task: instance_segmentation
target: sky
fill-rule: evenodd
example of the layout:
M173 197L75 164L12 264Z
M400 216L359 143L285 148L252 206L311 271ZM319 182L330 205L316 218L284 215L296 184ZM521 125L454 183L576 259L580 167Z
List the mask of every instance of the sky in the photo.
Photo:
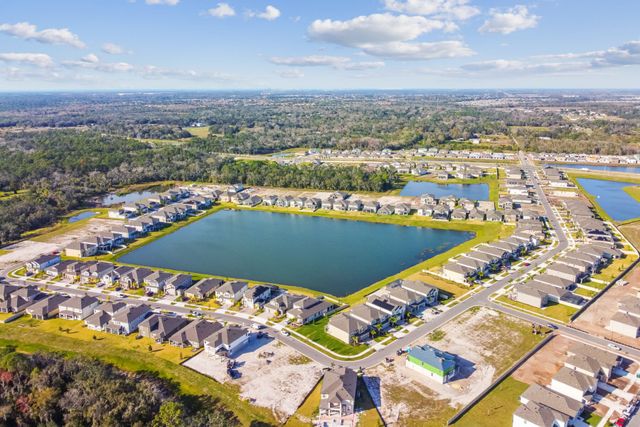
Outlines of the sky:
M544 88L640 88L640 0L623 0L265 0L0 0L0 91L119 90L298 90Z

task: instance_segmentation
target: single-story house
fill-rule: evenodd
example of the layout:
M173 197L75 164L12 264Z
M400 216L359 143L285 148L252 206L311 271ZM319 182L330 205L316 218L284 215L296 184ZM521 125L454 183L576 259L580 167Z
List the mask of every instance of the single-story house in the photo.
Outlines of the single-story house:
M204 340L216 332L222 329L223 325L218 322L213 322L201 319L191 322L174 333L168 340L171 345L179 347L185 347L190 346L194 348L201 348L204 344Z
M184 291L184 294L187 298L197 300L203 300L212 296L215 292L225 281L219 279L213 278L206 278L202 279Z
M157 342L164 342L167 338L171 336L180 329L187 325L188 320L180 316L170 316L162 314L153 314L139 323L138 328L140 336L151 338Z

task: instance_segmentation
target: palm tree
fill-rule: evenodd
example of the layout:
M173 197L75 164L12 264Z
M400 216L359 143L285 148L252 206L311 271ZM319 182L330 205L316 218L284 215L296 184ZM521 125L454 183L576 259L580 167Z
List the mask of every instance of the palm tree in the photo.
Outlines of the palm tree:
M389 320L390 324L393 326L395 326L397 323L399 319L398 320L397 316L392 316Z

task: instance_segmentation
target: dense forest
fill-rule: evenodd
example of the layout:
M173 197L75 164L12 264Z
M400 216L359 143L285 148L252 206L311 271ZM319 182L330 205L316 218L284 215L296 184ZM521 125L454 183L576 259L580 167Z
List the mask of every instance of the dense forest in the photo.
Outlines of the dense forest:
M0 426L92 426L213 427L239 426L234 416L209 398L198 396L184 396L179 393L176 386L149 373L131 373L120 370L110 365L91 359L80 357L69 358L49 353L26 354L20 353L9 347L2 347L0 351Z
M92 131L58 130L44 132L15 134L6 138L4 146L0 146L0 191L8 193L0 199L0 244L17 239L25 232L51 224L60 216L74 209L85 206L88 199L126 185L168 180L179 181L195 181L230 184L240 182L249 185L256 185L353 191L384 191L392 188L398 177L390 170L369 171L355 166L346 167L281 165L273 162L239 161L209 151L207 141L201 140L189 144L152 146L132 139L101 134Z

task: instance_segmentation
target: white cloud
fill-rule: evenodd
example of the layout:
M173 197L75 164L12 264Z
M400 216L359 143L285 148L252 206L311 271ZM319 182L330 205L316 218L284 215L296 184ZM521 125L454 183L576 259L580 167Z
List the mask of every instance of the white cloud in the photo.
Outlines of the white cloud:
M380 68L386 65L381 61L370 61L354 62L351 58L342 56L310 55L308 56L276 57L269 58L269 61L277 65L301 67L320 67L325 66L340 70L362 70Z
M530 13L527 7L523 5L518 5L505 11L501 11L497 9L491 9L490 14L490 18L486 20L479 30L481 32L495 32L505 34L509 34L513 32L536 27L540 17Z
M308 56L290 57L271 57L269 61L277 65L298 66L334 66L347 63L351 60L349 57L337 56L313 55Z
M63 44L78 48L83 48L86 46L77 35L73 33L67 28L51 28L38 31L37 26L27 22L21 22L14 24L0 24L0 32L25 40L32 40L47 44Z
M480 11L477 7L469 5L469 0L385 0L384 2L386 9L397 12L415 15L431 15L444 18L458 20L466 20L480 13Z
M123 47L117 44L108 42L102 45L101 50L105 53L112 55L117 55L131 52L126 51Z
M278 75L283 78L290 79L296 79L304 77L304 73L301 70L297 69L291 69L289 70L283 70L278 72Z
M166 5L173 6L177 5L180 1L181 0L145 0L145 3L149 5Z
M143 78L150 79L176 79L185 80L208 81L231 81L235 79L228 75L216 72L206 71L200 71L185 69L177 69L148 65L141 68L138 72Z
M52 67L54 63L53 59L49 55L41 53L0 53L0 61L11 63L22 63L44 68L47 67Z
M585 69L585 64L577 62L556 62L534 63L529 63L517 60L509 60L500 59L468 64L461 67L464 70L471 72L484 72L518 74L539 74L560 73L573 72Z
M218 3L217 6L208 10L207 13L212 16L217 18L221 18L235 16L235 11L229 4L225 3Z
M272 5L268 5L263 12L258 12L251 10L246 11L245 15L250 18L254 18L254 17L266 20L271 21L275 20L281 16L281 11Z
M470 56L476 53L461 41L453 40L451 41L429 42L413 43L395 42L376 45L364 46L363 51L370 55L400 60L429 60L445 58L450 58Z
M457 27L450 21L431 19L420 16L394 15L386 13L357 17L347 21L317 20L310 25L308 32L311 39L333 43L343 46L359 48L365 53L369 55L399 60L428 60L440 58L447 58L471 55L475 53L461 41L415 42L418 37L435 30L449 31Z
M65 67L72 68L80 68L94 70L104 72L128 72L134 70L135 67L131 64L124 62L115 62L113 63L103 62L94 54L89 54L76 61L63 61L62 63Z
M412 40L426 33L436 30L444 30L451 29L450 24L440 20L434 20L419 16L394 15L387 13L383 14L374 14L366 16L360 16L347 21L336 21L329 19L313 21L308 30L308 34L312 39L352 47L359 47L366 45Z

